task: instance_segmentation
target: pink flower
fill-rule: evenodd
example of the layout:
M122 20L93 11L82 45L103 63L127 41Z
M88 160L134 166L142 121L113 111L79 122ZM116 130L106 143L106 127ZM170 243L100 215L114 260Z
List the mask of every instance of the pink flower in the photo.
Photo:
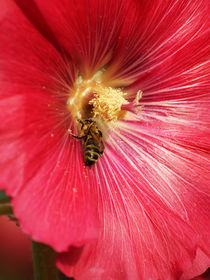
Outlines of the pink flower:
M58 267L67 275L80 279L110 279L149 280L190 279L204 272L210 264L209 181L209 121L210 117L209 74L209 27L207 23L209 5L207 0L148 1L130 0L36 0L30 1L18 0L2 0L0 14L0 62L1 100L0 105L1 129L1 184L11 196L15 214L20 221L22 228L36 240L50 245L60 253L57 262ZM91 168L84 165L81 142L70 135L70 130L77 135L81 133L77 119L96 119L98 128L102 131L105 149L102 157Z

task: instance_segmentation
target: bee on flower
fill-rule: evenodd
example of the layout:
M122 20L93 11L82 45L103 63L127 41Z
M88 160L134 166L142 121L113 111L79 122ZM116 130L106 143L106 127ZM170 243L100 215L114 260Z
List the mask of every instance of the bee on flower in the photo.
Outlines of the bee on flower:
M1 85L0 116L1 185L12 198L14 213L24 231L31 235L34 240L48 244L58 253L57 266L64 274L77 280L103 279L118 280L188 280L203 273L210 264L209 239L210 225L208 221L210 207L209 174L210 103L209 86L209 39L208 14L209 6L207 0L179 0L175 1L151 0L34 0L29 2L22 0L2 0L0 15L0 81Z

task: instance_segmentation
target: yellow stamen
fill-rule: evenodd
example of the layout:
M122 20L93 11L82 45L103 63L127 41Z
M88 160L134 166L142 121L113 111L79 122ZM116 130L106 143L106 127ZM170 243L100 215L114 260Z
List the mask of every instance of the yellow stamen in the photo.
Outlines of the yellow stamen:
M120 88L115 88L108 86L103 83L101 78L105 70L101 71L98 71L91 79L87 80L83 80L81 76L78 77L75 83L74 87L71 91L70 96L67 102L68 108L72 115L74 119L86 119L93 118L97 120L105 125L109 123L113 123L121 119L124 119L127 111L122 109L122 105L130 104L125 97L129 95ZM138 103L138 101L141 97L141 91L139 91L136 98L135 103Z
M109 87L105 87L100 84L99 84L94 87L94 96L89 102L89 104L93 106L93 110L92 108L94 118L98 118L104 121L110 122L111 121L116 121L122 117L121 106L124 104L128 104L129 102L124 98L125 94L121 89L117 88L117 89Z

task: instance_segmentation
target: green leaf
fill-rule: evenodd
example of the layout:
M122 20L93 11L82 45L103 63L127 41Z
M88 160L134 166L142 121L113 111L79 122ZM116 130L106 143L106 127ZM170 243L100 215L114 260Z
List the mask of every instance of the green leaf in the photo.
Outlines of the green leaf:
M12 207L10 204L0 204L0 215L9 215L13 214Z
M4 190L0 190L0 203L6 203L10 202L10 199L6 194Z

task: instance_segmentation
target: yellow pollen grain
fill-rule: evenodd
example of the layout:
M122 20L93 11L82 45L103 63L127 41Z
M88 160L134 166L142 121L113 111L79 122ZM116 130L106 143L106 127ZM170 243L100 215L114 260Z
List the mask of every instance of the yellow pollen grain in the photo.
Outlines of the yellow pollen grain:
M124 119L127 109L122 109L122 105L130 104L126 99L127 93L120 88L114 88L104 84L101 79L104 71L98 71L91 79L85 80L80 76L76 79L74 87L71 91L69 97L67 101L67 107L74 119L95 119L102 124L110 122L116 122L120 119Z
M105 87L99 84L98 85L98 86L94 88L94 96L89 102L90 106L91 104L93 108L93 117L95 118L99 118L103 121L116 121L120 118L121 112L122 111L121 106L130 103L124 98L125 94L120 88Z

